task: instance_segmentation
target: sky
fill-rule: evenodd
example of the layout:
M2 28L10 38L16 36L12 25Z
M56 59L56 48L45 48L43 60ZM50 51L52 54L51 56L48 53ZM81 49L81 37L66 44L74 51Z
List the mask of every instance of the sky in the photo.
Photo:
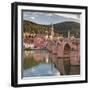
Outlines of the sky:
M35 12L27 11L23 11L23 20L26 20L34 22L39 24L48 25L52 23L53 24L54 24L67 21L72 21L80 23L80 15L78 14L62 13L57 13L43 12Z

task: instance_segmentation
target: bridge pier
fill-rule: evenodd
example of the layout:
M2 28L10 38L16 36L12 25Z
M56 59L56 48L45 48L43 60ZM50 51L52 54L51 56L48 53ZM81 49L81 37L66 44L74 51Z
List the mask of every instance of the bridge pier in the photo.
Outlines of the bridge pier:
M63 46L59 44L57 47L57 57L59 58L63 57Z
M53 45L51 46L52 50L52 54L57 54L57 46L56 45Z
M79 51L71 51L70 56L70 61L71 65L80 65L80 58Z

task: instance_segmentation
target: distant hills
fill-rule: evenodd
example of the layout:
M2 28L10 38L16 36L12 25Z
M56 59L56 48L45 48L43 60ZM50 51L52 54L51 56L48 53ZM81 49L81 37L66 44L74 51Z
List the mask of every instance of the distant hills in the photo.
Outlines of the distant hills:
M75 37L80 37L80 23L75 22L71 21L70 22L69 21L65 22L57 23L53 25L55 33L58 33L63 34L64 37L67 37L68 29L72 35L73 34ZM44 25L35 23L30 21L24 20L23 23L24 32L37 33L42 33L42 34L46 32L47 30L49 34L50 32L51 25Z
M45 33L46 30L49 30L49 27L51 26L47 25L43 25L39 24L29 21L24 20L23 23L24 32L37 33Z
M65 37L67 37L68 29L72 35L73 33L75 37L80 37L80 23L74 22L64 22L55 24L54 25L55 30L59 32L60 33L64 34Z

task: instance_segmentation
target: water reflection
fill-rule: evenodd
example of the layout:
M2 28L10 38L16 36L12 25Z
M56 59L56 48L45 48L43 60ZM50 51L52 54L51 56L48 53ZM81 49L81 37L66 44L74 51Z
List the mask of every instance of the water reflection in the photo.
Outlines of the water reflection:
M70 58L68 57L58 58L57 55L55 55L51 53L50 53L46 50L25 50L24 53L23 69L23 77L27 77L42 76L53 76L68 75L75 75L80 74L80 65L71 65L70 62Z

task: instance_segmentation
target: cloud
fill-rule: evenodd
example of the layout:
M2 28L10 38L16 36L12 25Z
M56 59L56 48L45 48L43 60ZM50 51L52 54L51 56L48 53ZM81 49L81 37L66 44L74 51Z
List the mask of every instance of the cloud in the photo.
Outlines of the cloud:
M53 13L47 12L49 13L41 12L34 12L30 11L32 12L28 11L25 11L23 14L24 17L23 18L24 20L28 20L41 24L50 24L51 22L56 23L58 23L66 21L72 21L80 23L80 15L79 14L75 14L63 13Z
M65 14L61 13L63 14L56 13L56 15L61 16L68 18L71 18L79 20L80 19L80 15L78 14Z
M34 16L30 17L30 18L34 20L36 18Z
M48 14L46 13L47 16L53 16L55 14L50 13Z

